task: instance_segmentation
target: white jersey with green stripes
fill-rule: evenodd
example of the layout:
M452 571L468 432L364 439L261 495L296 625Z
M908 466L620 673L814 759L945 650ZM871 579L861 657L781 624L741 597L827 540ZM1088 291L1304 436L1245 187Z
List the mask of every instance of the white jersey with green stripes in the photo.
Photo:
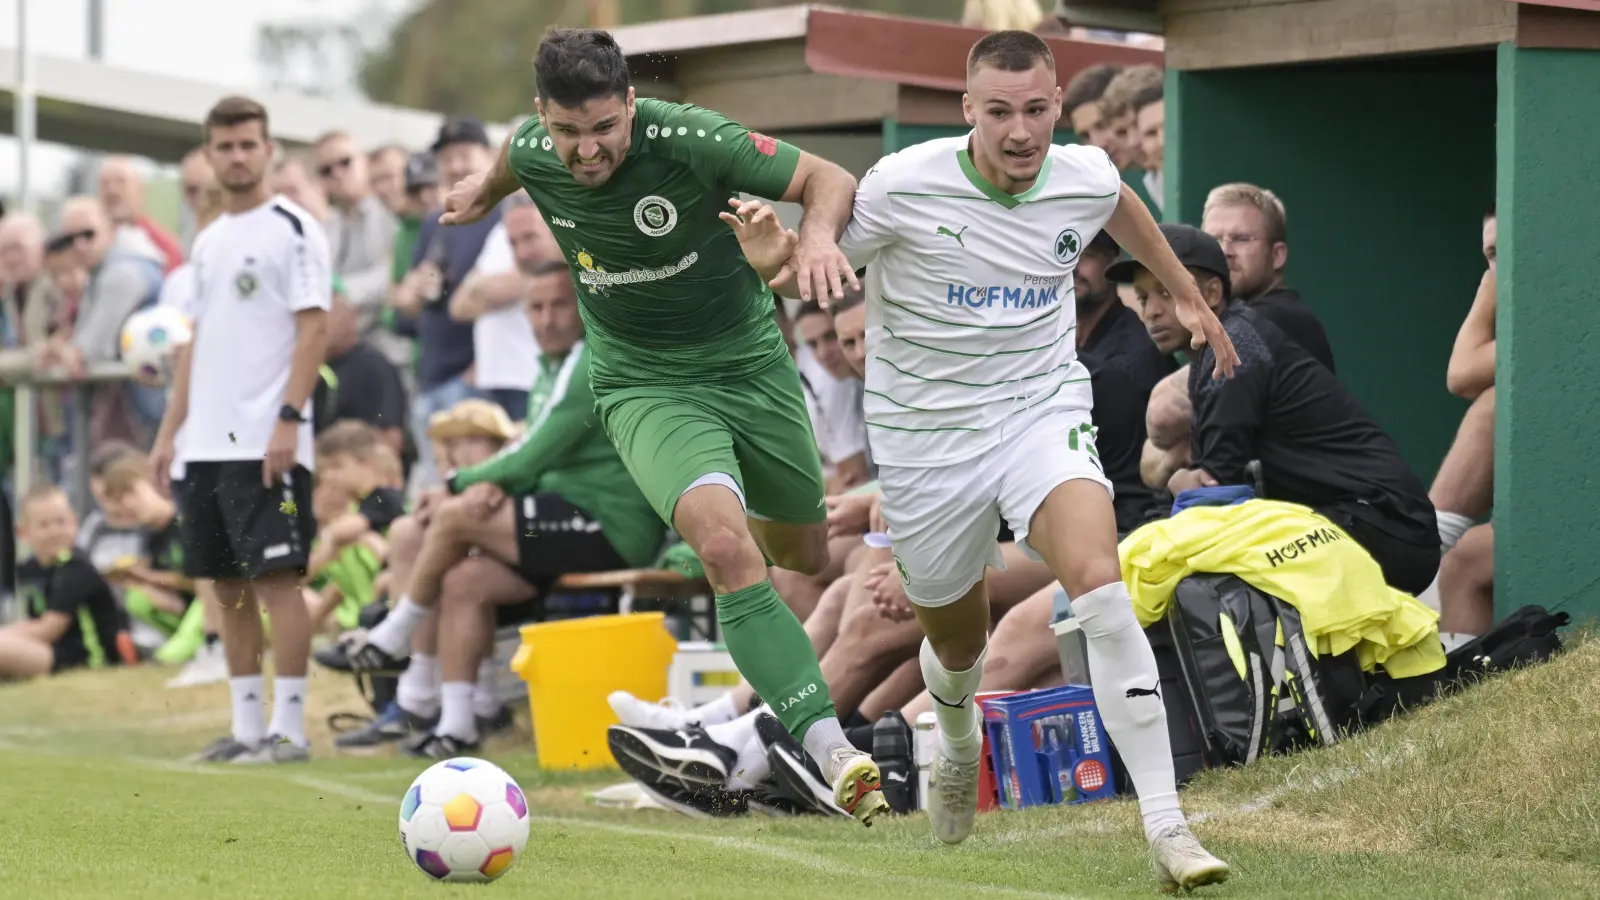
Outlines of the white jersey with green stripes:
M1076 358L1074 270L1081 252L1114 212L1122 182L1105 152L1085 145L1052 146L1036 184L1020 195L1007 194L980 176L968 155L968 136L931 140L883 158L862 180L840 246L855 266L868 265L866 416L873 458L880 464L907 467L941 466L973 459L1001 444L1041 413L1065 407L1089 410L1093 404L1088 372Z

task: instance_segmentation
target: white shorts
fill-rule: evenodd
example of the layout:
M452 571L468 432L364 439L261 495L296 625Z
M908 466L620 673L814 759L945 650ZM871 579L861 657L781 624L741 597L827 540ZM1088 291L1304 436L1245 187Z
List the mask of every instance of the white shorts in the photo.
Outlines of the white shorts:
M982 578L986 567L1004 569L997 540L1002 515L1011 528L1022 551L1033 560L1041 557L1026 543L1031 520L1050 492L1068 480L1093 480L1112 492L1096 453L1090 410L1069 408L1050 411L1029 424L1023 432L977 458L946 466L923 468L880 466L881 509L908 598L921 607L941 607L961 598Z

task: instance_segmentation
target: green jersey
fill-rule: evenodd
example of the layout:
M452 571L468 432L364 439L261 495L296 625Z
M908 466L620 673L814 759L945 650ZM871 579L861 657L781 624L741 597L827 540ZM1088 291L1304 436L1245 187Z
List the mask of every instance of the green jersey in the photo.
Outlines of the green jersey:
M733 231L717 217L738 192L776 200L786 191L798 166L799 149L745 128L708 109L650 99L638 99L628 155L606 183L594 189L577 183L554 150L551 138L536 116L522 125L509 145L510 166L547 221L574 272L592 360L594 390L601 393L626 387L739 381L787 356L787 348L773 320L774 303L770 290L745 260Z
M599 521L602 533L630 567L647 566L659 549L664 536L663 525L629 473L612 442L602 429L590 380L592 352L582 340L564 357L542 356L540 370L529 396L528 427L521 437L490 459L457 472L449 482L453 493L480 482L493 483L510 495L555 493Z

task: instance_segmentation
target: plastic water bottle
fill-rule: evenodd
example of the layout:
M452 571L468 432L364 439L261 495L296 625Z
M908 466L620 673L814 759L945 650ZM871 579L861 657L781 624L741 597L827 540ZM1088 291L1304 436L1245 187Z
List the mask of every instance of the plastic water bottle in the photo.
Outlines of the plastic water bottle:
M918 770L912 752L912 734L910 726L897 710L889 710L873 726L872 755L880 770L882 791L892 810L898 813L907 813L916 808Z
M914 737L916 766L918 770L917 808L925 808L930 782L931 768L936 752L939 733L936 714L930 710L919 715L916 723Z

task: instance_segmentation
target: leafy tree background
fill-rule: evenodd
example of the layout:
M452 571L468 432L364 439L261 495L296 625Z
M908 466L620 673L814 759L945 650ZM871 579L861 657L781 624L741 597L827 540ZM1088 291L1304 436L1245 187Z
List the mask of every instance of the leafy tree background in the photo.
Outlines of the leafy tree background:
M428 0L394 21L388 33L372 41L361 54L357 78L362 92L373 101L451 113L470 113L491 121L506 120L532 110L535 90L530 64L540 37L549 25L609 27L671 18L793 5L791 0L541 0L527 3L510 0ZM834 5L920 17L959 20L964 0L836 0Z

